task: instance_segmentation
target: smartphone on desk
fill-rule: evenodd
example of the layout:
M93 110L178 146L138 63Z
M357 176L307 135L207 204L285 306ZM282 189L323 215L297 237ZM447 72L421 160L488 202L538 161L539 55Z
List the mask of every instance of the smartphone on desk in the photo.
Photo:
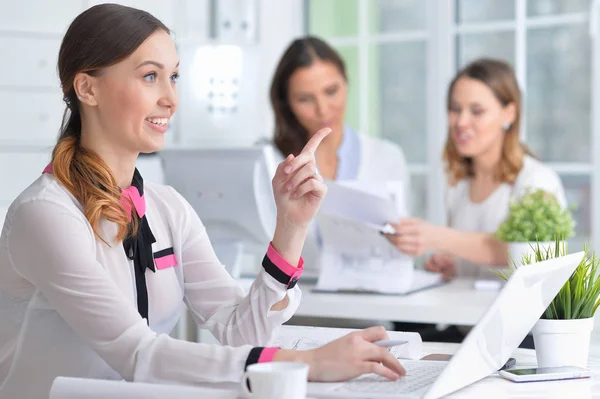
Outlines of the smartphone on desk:
M514 382L524 382L547 381L570 379L588 378L592 375L590 371L583 368L572 366L565 366L561 367L536 368L512 369L501 370L498 372L500 376Z

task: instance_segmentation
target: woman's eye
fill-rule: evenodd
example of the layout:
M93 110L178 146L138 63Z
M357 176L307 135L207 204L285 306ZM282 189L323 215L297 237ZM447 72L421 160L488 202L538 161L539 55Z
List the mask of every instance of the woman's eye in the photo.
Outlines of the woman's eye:
M156 78L156 73L152 72L144 76L144 78L147 82L151 83L155 82Z

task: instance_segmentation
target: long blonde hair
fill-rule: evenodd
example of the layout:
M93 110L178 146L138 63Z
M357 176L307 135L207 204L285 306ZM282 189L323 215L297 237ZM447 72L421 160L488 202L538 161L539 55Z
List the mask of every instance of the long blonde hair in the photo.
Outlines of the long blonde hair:
M530 154L529 149L521 143L519 137L521 117L521 96L517 80L512 67L503 61L492 59L480 59L471 63L459 71L449 86L447 97L447 106L450 111L453 88L457 81L464 76L484 83L493 93L502 106L506 106L512 103L515 107L515 119L505 133L501 159L495 176L498 181L513 184L523 166L525 154ZM463 157L459 154L449 132L443 154L443 158L446 163L446 171L450 185L454 185L463 178L474 176L472 158Z
M90 8L76 17L69 27L63 39L59 53L58 70L66 106L58 142L53 150L51 163L53 175L83 206L85 216L91 225L97 238L108 243L99 233L99 222L102 217L118 225L117 241L122 241L130 234L135 234L139 220L135 210L130 215L121 203L121 191L109 167L98 154L80 146L82 125L80 104L73 85L75 76L79 73L96 74L103 68L116 64L130 55L154 32L161 29L169 33L168 28L152 15L144 11L115 4L102 4Z

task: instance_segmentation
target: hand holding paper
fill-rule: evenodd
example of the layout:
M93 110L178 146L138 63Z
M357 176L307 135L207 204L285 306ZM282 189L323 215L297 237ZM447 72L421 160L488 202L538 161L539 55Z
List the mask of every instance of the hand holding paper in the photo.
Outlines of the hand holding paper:
M419 257L435 247L434 242L437 232L437 226L431 224L421 219L415 218L404 218L397 223L389 222L395 231L395 234L386 234L386 236L397 249L412 257Z
M440 275L414 270L413 259L396 248L381 231L394 232L394 227L385 224L391 220L397 220L401 216L406 216L401 182L383 182L365 184L343 182L345 183L328 183L329 191L317 218L321 242L320 273L316 289L322 291L361 291L391 294L404 294L428 286L439 284L442 280Z

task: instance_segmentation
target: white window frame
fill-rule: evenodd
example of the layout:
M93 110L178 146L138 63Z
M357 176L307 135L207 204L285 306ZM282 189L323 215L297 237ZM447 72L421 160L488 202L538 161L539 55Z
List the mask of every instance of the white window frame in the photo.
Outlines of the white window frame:
M600 179L600 95L600 33L600 0L593 0L590 6L589 19L592 53L592 64L591 68L592 74L591 91L592 95L591 102L591 146L592 155L591 159L592 163L591 180L591 197L590 202L593 204L591 208L591 237L594 251L600 251L600 244L597 239L600 237Z

